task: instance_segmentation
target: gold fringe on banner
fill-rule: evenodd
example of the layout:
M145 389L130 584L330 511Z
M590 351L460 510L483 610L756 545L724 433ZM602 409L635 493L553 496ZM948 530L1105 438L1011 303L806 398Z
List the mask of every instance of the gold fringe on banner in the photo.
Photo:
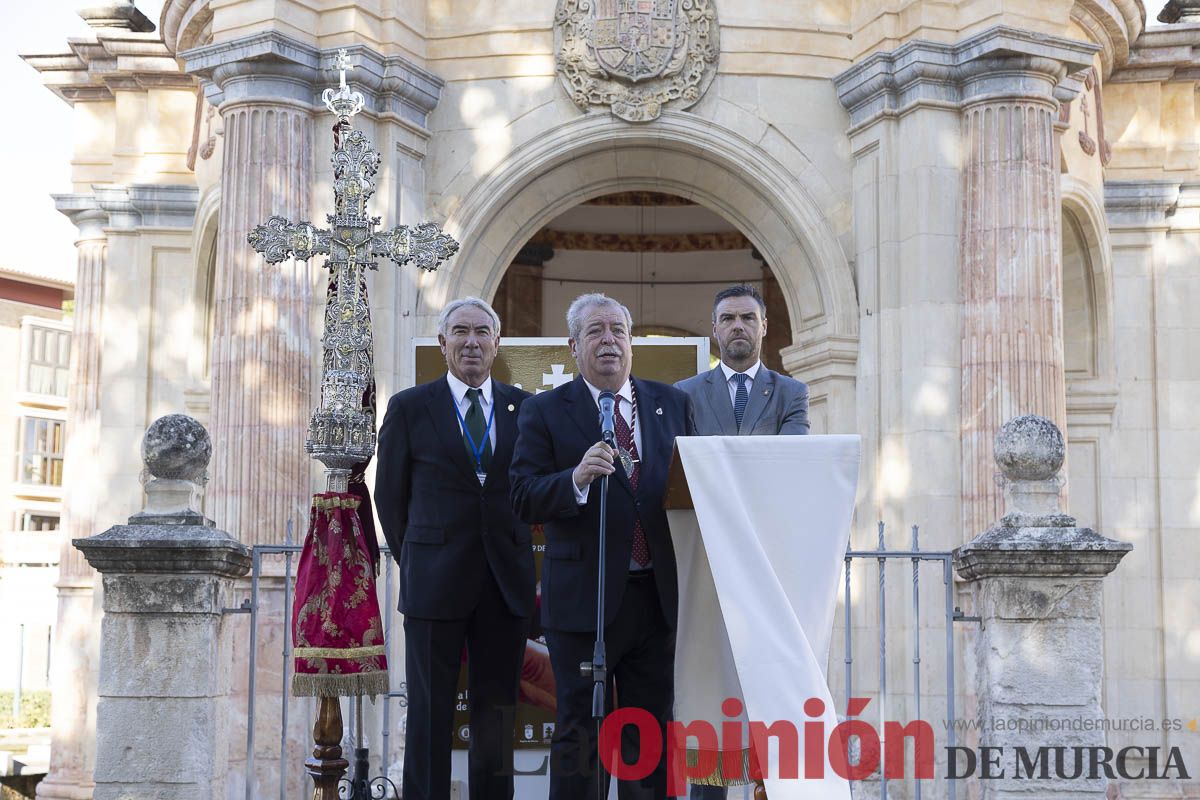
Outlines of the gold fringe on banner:
M357 497L342 495L323 495L317 494L312 499L312 506L321 510L329 510L337 508L345 508L351 510L357 510L361 501Z
M723 758L719 753L715 771L708 776L700 778L692 777L687 778L689 782L696 785L717 786L726 786L743 785L752 783L750 777L751 751L748 747L740 751L740 758L742 762L741 776L734 778L725 777L723 773ZM699 763L700 755L699 750L689 749L686 752L686 762L689 767L694 767Z
M385 645L373 645L364 647L348 648L296 647L293 651L293 657L309 659L315 658L338 659L355 659L386 655L386 649Z
M358 674L294 674L292 682L292 694L298 697L344 697L384 695L390 690L387 672L370 672Z

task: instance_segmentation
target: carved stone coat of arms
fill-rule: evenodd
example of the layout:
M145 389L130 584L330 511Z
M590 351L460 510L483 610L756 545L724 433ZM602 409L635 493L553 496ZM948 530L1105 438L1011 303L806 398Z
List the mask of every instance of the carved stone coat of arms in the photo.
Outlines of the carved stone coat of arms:
M664 107L686 108L698 101L714 77L719 53L718 24L713 0L558 0L555 18L556 65L559 76L576 105L586 112L594 106L606 106L617 116L632 123L657 119Z

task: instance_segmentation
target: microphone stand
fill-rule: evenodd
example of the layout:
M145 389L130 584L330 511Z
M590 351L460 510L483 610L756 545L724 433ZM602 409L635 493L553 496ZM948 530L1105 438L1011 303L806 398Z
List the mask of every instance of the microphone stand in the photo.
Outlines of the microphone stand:
M596 633L592 661L581 664L581 672L584 677L591 676L593 680L592 713L596 726L597 768L597 800L605 800L605 784L602 759L600 752L600 731L605 714L607 673L605 633L605 611L606 595L605 591L607 536L607 504L610 475L603 475L600 480L599 515L597 609ZM615 437L610 431L604 431L603 441L615 450Z

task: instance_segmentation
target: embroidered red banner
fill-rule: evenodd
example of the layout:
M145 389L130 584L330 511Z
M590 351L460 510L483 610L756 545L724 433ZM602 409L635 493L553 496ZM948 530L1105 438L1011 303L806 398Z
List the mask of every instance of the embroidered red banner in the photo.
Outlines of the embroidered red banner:
M375 565L358 512L361 500L351 493L322 493L313 496L309 528L298 566L292 626L295 665L292 687L295 696L337 697L342 696L372 696L386 693L389 688L382 618L375 589Z

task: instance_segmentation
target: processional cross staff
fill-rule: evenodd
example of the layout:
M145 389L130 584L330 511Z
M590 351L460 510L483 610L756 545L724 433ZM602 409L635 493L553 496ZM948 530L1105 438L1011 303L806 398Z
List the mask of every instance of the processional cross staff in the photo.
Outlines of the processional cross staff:
M292 623L295 663L293 695L320 697L320 710L314 729L315 749L305 765L316 786L313 800L336 800L348 764L341 751L342 724L339 697L355 697L358 739L349 798L375 797L368 775L368 754L362 740L362 696L389 692L383 626L373 580L379 552L373 529L365 528L357 510L369 502L364 487L357 493L350 489L352 474L359 478L376 445L372 332L365 276L380 256L431 271L454 254L460 245L432 222L377 231L380 220L366 212L381 158L364 133L353 128L352 119L364 106L364 95L349 88L345 73L353 68L345 49L341 49L333 66L340 71L340 87L323 91L322 101L335 114L333 164L335 206L325 229L275 216L249 233L248 243L270 263L324 255L331 274L322 340L323 357L320 402L309 420L305 450L325 465L326 491L314 496L309 527L297 571Z

